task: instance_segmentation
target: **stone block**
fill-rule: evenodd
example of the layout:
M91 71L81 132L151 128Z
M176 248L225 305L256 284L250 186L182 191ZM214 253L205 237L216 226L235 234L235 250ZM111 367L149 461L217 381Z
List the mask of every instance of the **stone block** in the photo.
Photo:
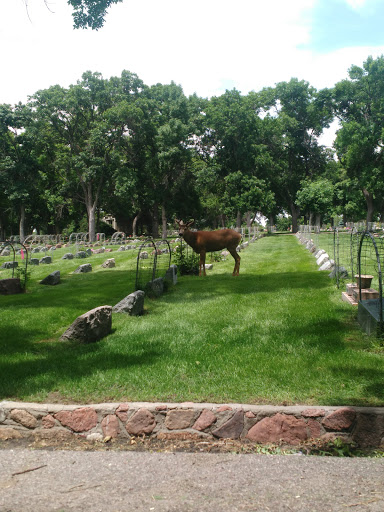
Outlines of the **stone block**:
M329 255L327 253L323 253L317 258L316 262L318 266L322 266L325 262L329 260Z
M164 280L161 276L160 278L157 278L150 282L145 286L145 290L147 294L155 297L159 297L163 294L164 290Z
M22 293L21 283L19 278L10 278L8 279L4 279L0 280L0 295L10 295L15 294Z
M84 407L71 411L61 411L55 414L54 416L63 426L68 427L75 432L85 432L90 430L96 426L98 422L97 412L91 407Z
M127 296L113 307L113 312L118 313L127 313L132 316L138 316L143 314L144 306L144 302L145 292L141 290L138 290Z
M60 341L76 341L82 343L89 343L98 341L109 334L112 328L112 307L106 305L95 308L78 317L73 323L63 334L60 338Z
M292 445L297 445L304 441L308 438L307 423L302 419L298 419L294 416L278 413L273 416L264 418L253 426L248 432L247 437L252 441L258 443L276 443L283 442Z
M320 271L331 270L333 266L332 262L331 260L327 260L320 266L318 270Z
M220 427L212 431L212 433L215 437L224 438L238 439L242 432L244 425L244 414L243 410L238 410L231 418Z
M155 417L149 410L145 408L140 408L130 419L126 425L126 429L129 434L139 436L137 435L149 434L153 431L156 425Z

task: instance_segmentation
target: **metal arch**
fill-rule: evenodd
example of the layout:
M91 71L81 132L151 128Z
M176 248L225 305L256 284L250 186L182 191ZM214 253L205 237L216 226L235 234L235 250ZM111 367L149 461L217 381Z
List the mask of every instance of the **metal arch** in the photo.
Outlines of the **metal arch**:
M361 252L363 244L365 238L369 238L371 241L374 247L376 255L377 267L378 271L379 291L379 314L380 330L383 331L383 312L382 301L383 297L382 288L382 273L381 268L380 257L376 242L372 234L368 229L362 233L359 246L358 255L358 263L359 285L359 298L361 301Z
M152 272L147 272L151 275L149 281L153 281L155 277L156 271L157 255L156 246L152 238L148 238L140 245L137 257L136 273L135 290L138 290L140 285L140 259L141 261L140 255L144 248L153 247L153 265Z
M28 252L27 248L24 244L20 242L4 241L0 241L0 243L2 246L2 251L8 246L12 247L13 255L13 265L15 263L16 259L16 253L14 245L15 244L21 245L25 252L25 273L27 272L28 264ZM12 278L14 278L14 273L15 269L14 265L12 267ZM26 274L25 276L25 280L24 284L26 287Z

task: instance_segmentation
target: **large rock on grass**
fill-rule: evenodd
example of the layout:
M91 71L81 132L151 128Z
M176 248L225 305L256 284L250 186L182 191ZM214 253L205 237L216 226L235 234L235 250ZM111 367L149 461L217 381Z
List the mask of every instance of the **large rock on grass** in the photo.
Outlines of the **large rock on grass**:
M60 339L62 341L76 341L82 343L90 343L98 341L109 334L112 328L112 307L107 305L101 306L91 310L78 317L68 329L63 334Z

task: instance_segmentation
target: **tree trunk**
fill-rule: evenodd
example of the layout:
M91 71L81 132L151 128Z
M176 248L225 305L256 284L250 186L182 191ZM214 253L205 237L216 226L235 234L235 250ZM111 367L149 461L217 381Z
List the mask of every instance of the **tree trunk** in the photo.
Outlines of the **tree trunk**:
M96 236L96 205L94 204L90 206L87 206L88 220L89 240L91 243L95 242Z
M298 230L298 221L300 214L300 208L298 207L293 203L291 203L290 206L291 213L292 219L292 233L296 233Z
M237 214L236 224L236 228L240 229L241 227L242 216L240 211L238 211Z
M162 237L164 240L167 239L167 221L166 210L164 205L163 204L161 208L162 220Z
M320 230L321 224L321 214L317 213L315 219L316 217L315 224Z
M371 223L373 219L374 206L373 201L373 196L366 188L362 189L363 194L366 201L367 207L366 226L368 230L369 223Z
M23 243L25 239L25 206L22 204L20 208L20 217L19 230L20 242Z
M141 215L141 214L140 210L134 218L132 224L132 235L135 239L137 236L137 224L139 219Z
M156 203L153 208L152 227L152 236L154 239L159 238L159 223L158 206Z

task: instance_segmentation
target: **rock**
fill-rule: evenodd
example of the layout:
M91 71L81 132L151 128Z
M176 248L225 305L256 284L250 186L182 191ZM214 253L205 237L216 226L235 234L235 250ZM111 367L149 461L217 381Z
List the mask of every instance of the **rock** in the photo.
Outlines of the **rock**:
M71 253L67 253L63 255L61 259L66 260L72 260L74 257L75 256Z
M53 416L64 426L68 427L72 430L76 432L84 432L90 430L96 426L98 420L96 411L90 407L85 407L70 411L60 411Z
M303 411L302 411L301 415L304 417L312 418L315 417L324 417L325 415L325 410L323 409L318 409L314 408L316 409L307 409Z
M143 314L144 306L144 302L145 292L141 290L137 290L123 299L123 300L116 304L113 308L113 312L118 313L127 313L132 316L138 316Z
M101 423L102 430L105 437L117 438L120 430L119 423L117 416L113 415L106 415L108 416L104 417Z
M231 418L220 427L212 431L212 433L215 437L224 438L238 439L242 432L244 425L244 414L243 410L238 410Z
M83 343L88 343L97 341L108 335L111 331L112 325L112 307L107 305L105 306L101 306L91 310L77 318L73 323L64 333L59 339L62 341L74 340Z
M82 273L87 273L92 271L92 266L89 262L88 264L83 264L78 267L73 273L75 274Z
M208 428L214 423L217 421L217 417L208 409L204 409L197 420L196 421L192 428L199 431L202 431Z
M140 252L140 259L148 259L149 256L147 251L144 251Z
M111 259L107 259L101 266L104 268L114 268L116 266L115 263L115 259L113 258L109 258Z
M8 262L4 262L0 268L5 269L10 269L17 268L18 266L18 262L16 261L10 261Z
M92 251L89 247L85 252L86 252L87 256L91 256L92 255Z
M88 254L84 251L79 251L75 254L75 258L82 259L87 258L88 256Z
M48 414L42 418L42 424L43 428L48 429L52 428L55 426L56 422L55 418L50 414Z
M356 413L354 409L347 407L343 407L331 413L323 419L322 425L328 430L334 430L339 431L346 430L350 428L354 422L356 418Z
M278 413L271 417L266 417L254 425L249 431L246 437L252 441L258 443L275 443L284 442L290 445L297 445L308 438L307 425L304 419L298 419L293 416Z
M119 252L127 250L126 249L126 247L124 246L120 246L117 250Z
M41 279L40 284L47 285L56 285L60 283L60 271L58 270L50 274L42 280Z
M191 426L196 414L193 409L181 409L177 410L172 410L168 412L166 418L165 422L165 426L170 430L180 430L188 428Z
M124 403L122 404L118 405L120 406L116 409L116 415L122 422L126 422L128 418L129 403Z
M177 284L177 265L172 264L169 268L168 268L165 275L165 279L170 281L173 285Z
M37 421L35 417L30 413L27 411L20 409L13 409L10 414L10 418L14 421L22 425L27 428L32 429L36 427L37 425Z
M213 264L205 264L205 269L208 270L212 270L213 268Z
M103 441L103 435L101 433L93 432L95 433L88 434L86 437L87 440L90 441L96 441L100 442Z
M31 258L29 262L30 265L38 266L39 264L39 259L37 258Z
M52 257L50 256L46 256L42 258L41 257L40 262L42 264L51 264L52 262Z
M156 425L155 419L152 413L144 408L140 408L130 419L126 425L126 429L129 434L139 436L137 435L149 434L153 431Z
M6 248L4 248L1 253L1 256L7 257L10 256L10 250Z
M0 282L0 295L10 295L15 294L22 293L21 283L19 278L10 278L8 279L1 279Z
M326 253L326 251L322 249L319 249L314 255L317 260L321 255L322 255Z
M11 439L19 439L23 437L23 435L17 430L13 428L9 428L5 427L7 428L0 428L0 439L1 441L5 441Z

